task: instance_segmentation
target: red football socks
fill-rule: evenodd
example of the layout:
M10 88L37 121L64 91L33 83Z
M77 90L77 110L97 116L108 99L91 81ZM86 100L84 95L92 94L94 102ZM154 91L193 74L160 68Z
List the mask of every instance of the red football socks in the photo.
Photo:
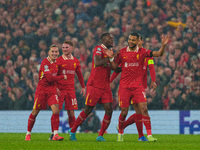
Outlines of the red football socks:
M33 116L32 113L31 113L28 119L28 124L27 131L31 132L32 129L34 125L36 118L36 116Z
M123 129L124 125L124 122L126 117L121 116L121 114L120 114L119 118L118 122L119 120L119 133L122 134L123 134L123 131L124 127Z
M124 120L124 124L123 129L124 129L128 126L134 123L135 123L136 117L137 114L135 113L129 117L125 122Z
M69 124L70 128L72 128L75 122L75 116L71 117L69 117Z
M79 115L77 119L74 124L74 125L71 130L72 133L75 133L78 127L84 122L88 115L83 111L79 114Z
M52 130L55 131L53 130L58 130L59 126L59 114L52 114L51 121Z
M148 135L152 135L151 130L151 124L150 117L144 116L142 116L142 120L146 128L147 134Z
M139 136L139 138L143 136L144 136L143 131L143 125L142 118L142 114L136 114L136 118L135 121L138 132Z
M103 136L104 132L105 132L109 125L111 120L111 116L109 116L105 114L103 119L101 128L99 134L99 136Z

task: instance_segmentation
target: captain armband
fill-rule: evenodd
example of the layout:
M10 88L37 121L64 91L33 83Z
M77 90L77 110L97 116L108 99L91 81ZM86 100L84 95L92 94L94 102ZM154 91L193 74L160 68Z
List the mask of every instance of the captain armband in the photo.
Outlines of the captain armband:
M148 60L148 65L154 64L154 62L151 58L151 60Z

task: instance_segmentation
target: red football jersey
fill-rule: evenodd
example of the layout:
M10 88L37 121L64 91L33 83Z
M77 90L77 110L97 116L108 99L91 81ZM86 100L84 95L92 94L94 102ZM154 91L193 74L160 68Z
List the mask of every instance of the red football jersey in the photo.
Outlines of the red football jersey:
M80 63L78 59L72 56L71 55L71 59L69 59L63 55L59 57L58 57L56 61L57 61L58 67L58 75L67 75L67 80L62 80L58 81L58 88L61 90L75 90L74 83L75 85L74 81L75 73L77 74L79 81L82 87L85 88L83 76L81 72L81 68Z
M37 88L43 87L47 88L51 88L56 86L56 81L63 79L64 79L64 76L63 75L59 76L57 76L58 68L56 61L55 63L49 58L51 57L48 57L44 59L41 63L39 71L39 82Z
M109 61L105 64L102 66L100 66L96 67L94 61L94 56L97 55L101 56L101 58L107 57L107 56L103 51L103 49L107 49L106 48L103 44L99 46L97 46L95 47L93 52L92 67L91 74L88 80L87 85L88 86L92 86L102 89L110 89L110 81L109 83L111 70L110 66L110 62Z
M120 81L120 86L122 86L124 88L138 87L143 86L143 80L144 72L143 70L145 57L151 56L150 55L151 50L149 50L142 48L137 47L136 51L133 52L129 50L129 47L124 47L126 48L121 49L119 54L118 54L115 62L118 64L121 64L122 70Z

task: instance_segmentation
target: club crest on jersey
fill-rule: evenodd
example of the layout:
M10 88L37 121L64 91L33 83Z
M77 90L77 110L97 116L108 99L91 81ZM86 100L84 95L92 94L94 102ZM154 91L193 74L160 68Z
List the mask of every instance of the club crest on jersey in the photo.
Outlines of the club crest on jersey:
M45 65L44 68L44 72L49 71L48 65Z
M74 63L74 68L76 68L76 63Z

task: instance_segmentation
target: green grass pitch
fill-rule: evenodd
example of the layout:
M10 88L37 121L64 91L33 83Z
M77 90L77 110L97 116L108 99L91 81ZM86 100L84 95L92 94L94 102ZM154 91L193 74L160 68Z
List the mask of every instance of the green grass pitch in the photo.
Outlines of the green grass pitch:
M50 134L42 133L32 133L32 137L31 141L25 141L25 133L0 133L0 150L130 150L141 150L145 149L150 150L154 149L159 150L196 150L200 149L200 135L153 135L159 140L156 142L141 142L137 141L139 136L135 134L124 134L124 142L117 142L117 134L105 134L104 137L106 140L106 142L96 142L96 138L98 134L86 133L81 133L76 135L78 141L76 142L69 141L69 134L59 134L65 138L63 141L48 141Z

